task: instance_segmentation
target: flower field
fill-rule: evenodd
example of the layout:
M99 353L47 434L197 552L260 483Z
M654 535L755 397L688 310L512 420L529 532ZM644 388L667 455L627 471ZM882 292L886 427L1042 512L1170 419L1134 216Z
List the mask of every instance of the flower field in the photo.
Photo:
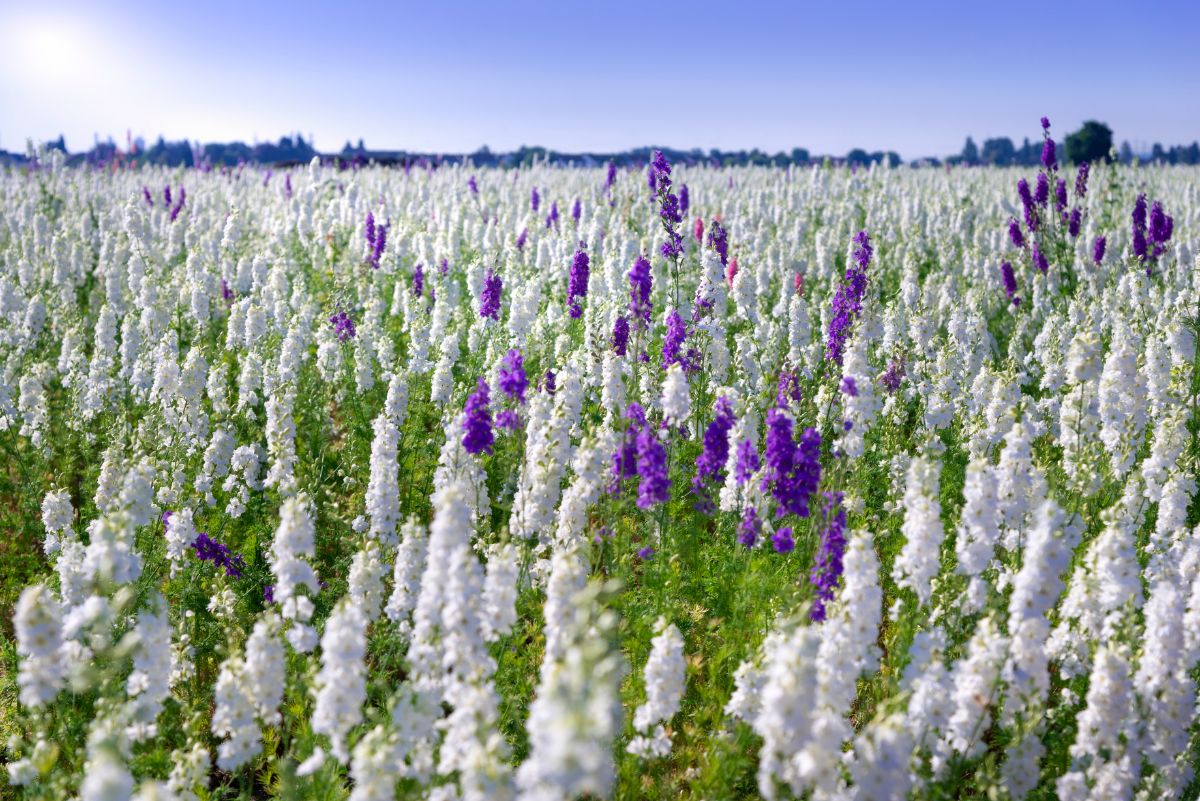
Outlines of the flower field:
M1200 168L1062 163L1047 132L1041 168L722 168L654 160L638 169L416 165L406 168L70 169L51 152L30 168L0 173L0 734L8 776L0 797L36 799L732 799L1195 799L1200 648L1200 356Z

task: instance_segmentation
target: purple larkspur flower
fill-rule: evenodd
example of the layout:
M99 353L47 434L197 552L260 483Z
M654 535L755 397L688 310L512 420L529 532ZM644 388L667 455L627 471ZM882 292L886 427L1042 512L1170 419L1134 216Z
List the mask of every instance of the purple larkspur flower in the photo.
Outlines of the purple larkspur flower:
M559 219L559 213L556 201L551 203L552 204L545 222L545 227L550 228L556 225Z
M576 198L573 203L571 210L571 216L575 224L579 222L581 215L581 202L579 198Z
M524 227L518 235L515 243L518 250L522 250L526 243L528 236L528 229Z
M637 506L643 509L648 509L660 503L666 502L669 496L670 480L667 473L666 460L666 449L660 441L656 430L651 425L643 425L636 438L637 470L640 480L638 489Z
M751 506L747 506L738 527L737 541L746 548L753 548L761 531L761 522L758 517L756 510Z
M1134 228L1131 246L1134 255L1138 260L1142 260L1146 258L1148 251L1148 246L1143 228Z
M154 201L152 197L149 188L143 185L143 196L148 206L153 207L154 205ZM169 202L167 205L169 206Z
M1074 187L1074 192L1077 198L1083 199L1086 195L1090 168L1089 162L1084 161L1079 164Z
M829 362L841 366L846 343L854 323L861 311L861 304L866 292L868 282L866 270L872 258L873 251L867 231L861 231L852 239L856 246L852 257L853 264L847 267L844 279L837 289L832 306L832 313L828 328L826 357Z
M164 204L165 207L170 207L172 202L172 196L171 189L169 184L165 185L164 186L163 192Z
M463 424L464 430L462 445L467 452L474 455L484 452L491 454L494 441L494 435L492 429L492 417L489 406L490 389L486 381L480 377L475 392L469 396L464 408L465 419Z
M368 211L366 216L364 228L364 235L369 247L374 248L376 235L375 220L372 212Z
M506 430L514 430L520 427L520 418L516 411L512 409L503 409L496 415L495 422L497 427Z
M580 242L580 246L576 251L572 261L569 274L567 299L568 309L571 318L576 319L582 316L583 310L579 300L586 296L588 288L589 270L589 257Z
M1067 206L1068 199L1067 184L1065 180L1060 178L1055 182L1055 208L1061 211Z
M856 380L851 376L843 376L840 386L840 391L849 397L857 397L858 391Z
M685 372L691 372L698 368L696 354L693 349L682 350L688 335L685 323L676 310L672 309L666 320L666 330L663 343L663 353L661 365L664 370L673 364L679 364Z
M529 383L523 365L523 357L518 349L510 349L507 353L499 370L498 385L505 394L519 404L525 404L525 393Z
M719 220L713 219L710 224L707 236L707 244L716 251L721 260L722 266L728 266L728 232L722 225Z
M639 559L644 561L652 558L655 552L654 547L647 545L642 548L637 550L636 554Z
M176 204L171 210L170 219L172 222L176 221L186 202L186 190L182 185L179 190L179 195Z
M1043 130L1048 130L1050 127L1050 122L1048 117L1044 116L1040 118L1040 123Z
M348 341L356 336L356 328L354 322L344 310L338 310L328 319L332 326L338 339L343 342Z
M1041 251L1035 242L1031 251L1031 257L1035 266L1044 275L1048 272L1049 265L1047 258Z
M293 190L290 176L289 172L285 177L285 195L286 199L290 200L293 195Z
M769 488L778 505L775 515L795 514L801 517L807 517L809 513L808 500L819 484L821 471L819 459L821 437L813 428L806 429L798 443L793 440L793 422L786 413L778 409L770 409L767 418L767 431L764 461L767 467L761 483L764 491Z
M887 366L884 373L879 380L889 394L894 394L899 388L906 374L904 355L900 354L892 359Z
M1044 141L1041 157L1041 162L1046 169L1054 171L1057 167L1055 143L1053 139L1047 136Z
M415 267L412 282L412 294L416 297L420 297L423 295L424 283L424 273L422 264L418 263Z
M1165 213L1161 202L1155 201L1150 210L1148 231L1151 241L1157 245L1165 244L1171 238L1174 220Z
M627 348L630 330L628 320L623 316L618 316L614 323L612 337L612 345L615 353L619 356L625 356L627 352Z
M1082 214L1079 208L1074 208L1070 213L1068 221L1068 233L1071 238L1075 238L1079 236L1082 222Z
M747 439L738 444L737 455L737 461L735 467L735 480L740 485L745 484L759 469L761 465L757 450L751 440Z
M275 584L268 584L264 586L263 593L263 599L266 604L274 604L274 592Z
M1095 240L1093 246L1092 259L1096 265L1100 265L1103 260L1106 248L1106 236L1098 236Z
M473 175L468 178L468 185L469 191L473 194L478 194L479 191L475 176Z
M688 212L690 204L690 196L688 187L685 183L680 185L679 198L680 212L686 216Z
M696 471L692 483L693 494L697 497L696 509L705 514L712 514L715 509L709 490L710 486L724 482L725 468L729 453L729 433L735 421L732 405L727 397L722 396L716 401L714 418L707 427L703 437L703 448L701 453L696 459Z
M1049 200L1050 189L1049 178L1045 173L1039 172L1036 181L1034 192L1034 201L1039 206L1046 206Z
M1005 261L1000 265L1001 275L1005 292L1008 298L1014 306L1018 306L1020 302L1020 298L1016 296L1017 284L1013 268L1010 262Z
M221 281L221 291L222 297L226 304L231 304L235 296L235 293L224 278Z
M554 396L556 392L556 374L552 369L548 369L544 375L542 385L546 393L551 396Z
M536 212L538 210L540 202L540 197L536 186L531 189L530 201L531 209Z
M788 369L781 369L777 382L777 391L775 401L776 407L785 407L792 403L800 404L803 398L799 377L797 373Z
M788 553L794 550L795 546L792 527L786 526L780 528L772 535L771 539L774 550L778 553Z
M1135 205L1131 217L1132 223L1134 228L1138 228L1145 229L1146 225L1147 205L1147 198L1144 193L1138 195L1135 201Z
M489 269L485 276L484 285L481 293L479 315L483 317L495 320L499 319L502 288L502 278Z
M636 326L640 329L644 328L650 323L652 309L650 297L652 290L652 278L650 261L640 254L635 260L628 274L630 285L630 314Z
M828 492L824 495L826 500L823 510L825 526L822 532L819 546L810 575L810 584L814 587L816 596L810 614L811 621L819 622L825 620L827 604L833 601L838 583L843 571L843 558L846 545L846 515L842 505L843 495L839 492Z
M240 578L245 567L244 562L240 554L235 554L224 544L212 538L206 532L200 532L191 547L196 557L202 561L212 562L216 566L224 569L226 576L233 578Z
M1018 221L1014 218L1010 218L1008 229L1009 237L1013 246L1021 249L1024 245L1024 238Z

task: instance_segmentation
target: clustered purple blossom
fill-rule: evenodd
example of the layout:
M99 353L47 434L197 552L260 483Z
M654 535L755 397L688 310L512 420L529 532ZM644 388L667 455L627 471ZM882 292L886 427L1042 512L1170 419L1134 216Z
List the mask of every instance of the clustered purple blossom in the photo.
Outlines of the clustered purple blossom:
M412 292L415 297L419 297L423 296L424 280L423 264L419 263L415 267L412 282Z
M628 274L630 285L630 312L635 324L640 330L649 325L652 309L650 297L652 290L652 282L651 265L644 255L639 255L636 259Z
M588 288L589 270L589 259L582 242L574 255L570 269L568 285L568 310L572 319L577 319L582 316L583 310L579 300L586 296Z
M829 325L826 352L827 360L839 366L842 364L845 346L853 324L861 312L861 304L866 292L867 282L866 270L873 256L873 251L867 231L859 231L852 240L856 246L852 257L853 264L847 268L844 278L836 293L833 301L832 314Z
M531 209L536 212L538 210L540 202L540 197L536 186L532 188L530 199Z
M665 370L673 364L679 364L684 371L689 373L699 369L699 353L693 348L688 348L685 352L683 347L688 336L686 326L682 318L673 308L666 319L666 332L664 336L662 361L661 366Z
M170 219L172 222L176 221L186 202L186 191L182 184L179 189L179 193L177 201L175 205L171 210Z
M777 530L771 537L772 545L774 549L777 553L789 553L794 550L795 544L793 534L793 529L788 525Z
M329 317L329 321L333 327L337 338L342 342L348 341L356 336L356 328L354 322L344 310L339 310Z
M468 188L472 194L478 194L479 191L475 176L473 175L468 178Z
M528 233L528 229L524 227L518 235L515 244L518 250L522 250L527 241Z
M679 204L681 215L687 215L690 205L690 198L688 186L685 184L681 184L679 194Z
M826 618L826 605L834 599L835 591L843 571L843 558L846 545L845 531L847 520L842 504L843 497L841 492L827 492L824 496L826 501L822 512L826 524L821 536L820 543L810 575L810 583L815 589L816 596L810 614L811 621L820 622Z
M1014 306L1019 306L1020 302L1020 298L1016 295L1017 283L1011 262L1004 261L1000 266L1001 275L1005 291L1007 296Z
M233 578L240 578L245 567L244 562L240 554L235 554L225 545L210 537L205 532L200 532L191 546L196 557L202 561L212 562L216 566L224 569L227 576Z
M546 218L545 225L547 229L557 225L559 218L559 213L556 201L552 203L549 213Z
M1102 263L1106 249L1106 236L1098 236L1093 245L1093 250L1092 257L1095 264L1099 265Z
M510 349L507 353L499 370L498 385L505 394L519 404L525 404L525 393L528 386L528 380L523 364L523 357L518 349Z
M880 378L881 383L889 394L894 394L899 388L906 374L904 354L900 354L889 361L884 373Z
M622 440L612 457L613 483L609 491L618 493L622 480L639 476L637 503L638 508L647 509L667 501L669 496L670 480L667 473L665 448L659 439L657 429L647 422L643 408L635 402L628 405L625 416L629 423Z
M739 445L737 451L737 461L735 467L735 479L739 485L745 484L759 469L761 465L757 450L751 440L745 439Z
M494 435L492 429L492 417L489 407L489 387L486 381L480 377L475 392L469 396L464 408L465 417L462 444L467 452L474 455L484 452L491 454L494 441Z
M648 424L643 426L636 439L637 471L640 478L638 490L637 507L647 510L660 503L665 503L669 496L670 480L668 476L666 462L666 450L659 439L657 430Z
M373 269L379 269L381 257L386 246L388 225L377 225L373 215L369 210L366 217L364 234L370 250L368 262Z
M1147 223L1147 199L1145 194L1140 194L1136 201L1132 215L1133 233L1132 247L1134 255L1139 261L1156 261L1165 251L1165 246L1173 234L1173 217L1166 215L1161 203L1155 200L1150 210L1148 227ZM1151 266L1147 265L1147 274L1151 275Z
M483 287L480 298L480 308L479 313L481 317L490 318L494 320L499 319L502 284L501 278L489 269L486 273Z
M851 376L843 376L840 386L840 391L848 397L857 397L858 391L856 380Z
M579 198L576 198L573 203L571 210L571 216L575 224L579 222L581 215L581 202Z
M545 392L550 396L554 396L556 392L556 375L554 371L548 368L543 379L542 386Z
M747 506L744 511L742 519L739 524L737 539L739 543L747 548L753 548L761 531L761 522L758 517L756 510L753 506Z
M623 316L618 316L614 323L612 337L612 345L615 353L619 356L626 356L628 341L630 331L628 319Z
M1036 187L1034 191L1034 199L1038 206L1043 207L1047 205L1049 198L1050 189L1048 176L1045 173L1039 172L1036 181Z
M1086 196L1088 180L1090 171L1090 166L1087 161L1083 161L1079 165L1075 180L1074 191L1077 198L1082 199Z
M802 391L798 374L790 369L782 369L777 380L777 390L775 402L776 407L786 407L792 403L800 403L803 399Z
M661 247L661 254L668 259L675 260L683 253L682 236L677 228L682 221L679 197L671 191L671 165L661 151L656 150L648 169L648 182L652 191L657 193L660 206L659 215L667 238Z
M716 510L710 495L709 486L723 482L725 477L725 468L729 452L729 434L735 421L732 405L727 397L721 396L716 402L714 419L710 422L703 436L703 450L696 460L696 472L692 481L692 490L697 499L695 508L702 513L710 515Z
M711 222L707 236L707 245L715 250L721 259L722 266L728 266L728 232L721 224L719 220L715 219Z
M1034 243L1031 250L1031 257L1034 264L1040 272L1044 275L1048 272L1049 266L1048 259L1041 251L1037 243Z
M821 468L819 459L821 439L819 434L812 428L805 429L798 444L793 438L793 420L781 409L772 409L768 412L765 457L766 470L761 485L764 492L769 488L777 503L776 516L781 517L789 513L806 518L809 514L808 500L820 482Z

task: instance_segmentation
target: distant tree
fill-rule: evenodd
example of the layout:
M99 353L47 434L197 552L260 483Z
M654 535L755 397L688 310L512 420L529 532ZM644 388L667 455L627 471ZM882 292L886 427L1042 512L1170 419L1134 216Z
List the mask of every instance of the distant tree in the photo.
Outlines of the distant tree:
M1126 140L1121 143L1118 159L1121 163L1126 164L1133 162L1134 155L1130 143Z
M1151 157L1152 161L1157 162L1164 161L1166 160L1164 150L1160 143L1155 143L1152 147Z
M846 155L846 162L852 164L869 164L870 158L866 151L860 148L854 148Z
M1065 154L1068 161L1078 163L1085 161L1094 162L1106 159L1112 147L1112 131L1107 125L1093 120L1084 122L1081 129L1067 136L1065 142Z
M791 155L792 162L796 164L806 164L810 158L810 153L806 148L792 148Z
M968 136L961 153L961 158L964 163L969 164L975 164L979 163L980 158L978 149L972 137Z
M1006 137L988 139L984 141L980 156L982 163L990 165L1008 165L1013 162L1015 154L1015 148L1011 140Z

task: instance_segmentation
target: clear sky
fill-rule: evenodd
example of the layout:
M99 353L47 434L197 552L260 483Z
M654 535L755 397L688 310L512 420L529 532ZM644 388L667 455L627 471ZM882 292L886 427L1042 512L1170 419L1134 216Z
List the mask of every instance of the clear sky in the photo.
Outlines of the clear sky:
M669 4L600 0L385 3L223 0L219 2L0 0L0 149L22 150L26 136L42 141L63 134L71 151L89 148L95 135L124 143L125 135L211 141L276 139L292 131L314 136L318 149L333 150L362 137L368 147L466 153L486 144L496 151L537 144L566 151L609 151L644 145L776 151L802 146L816 153L843 154L852 147L896 150L905 158L958 152L966 135L1038 138L1038 117L1048 114L1059 137L1091 117L1109 123L1118 142L1178 144L1200 139L1200 2L971 2L880 2L764 3L757 0L681 0Z

